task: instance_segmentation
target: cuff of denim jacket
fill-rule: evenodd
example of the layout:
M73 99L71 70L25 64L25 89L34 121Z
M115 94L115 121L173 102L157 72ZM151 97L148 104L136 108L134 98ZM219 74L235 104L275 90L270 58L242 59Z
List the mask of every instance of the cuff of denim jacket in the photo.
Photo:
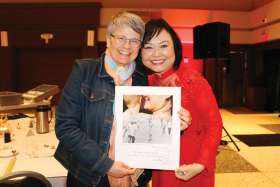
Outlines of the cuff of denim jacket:
M102 176L106 175L106 174L110 169L112 166L114 162L114 160L110 159L107 154L104 154L100 161L99 162L99 163L94 166L94 170L97 170Z

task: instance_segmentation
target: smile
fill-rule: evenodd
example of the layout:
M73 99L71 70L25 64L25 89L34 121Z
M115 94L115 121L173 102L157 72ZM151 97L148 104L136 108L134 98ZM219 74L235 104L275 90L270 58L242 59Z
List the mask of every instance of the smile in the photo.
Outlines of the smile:
M160 65L164 63L166 61L162 60L153 60L150 62L154 65Z
M123 55L128 56L131 54L130 52L119 50L119 54Z

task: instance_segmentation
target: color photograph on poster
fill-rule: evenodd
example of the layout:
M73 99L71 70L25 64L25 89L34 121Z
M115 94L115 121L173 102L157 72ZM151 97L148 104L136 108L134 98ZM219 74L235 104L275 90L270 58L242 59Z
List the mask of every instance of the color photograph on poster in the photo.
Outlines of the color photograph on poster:
M178 113L181 106L181 87L161 87L139 86L117 86L115 92L115 108L116 130L115 153L115 159L123 162L134 168L160 169L165 170L174 170L179 166L180 140L180 121Z

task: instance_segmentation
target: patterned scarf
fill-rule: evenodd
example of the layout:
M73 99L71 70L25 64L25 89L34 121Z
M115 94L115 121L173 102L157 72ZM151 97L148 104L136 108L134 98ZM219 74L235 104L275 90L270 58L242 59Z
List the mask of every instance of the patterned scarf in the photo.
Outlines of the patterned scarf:
M106 54L104 59L106 72L112 77L116 86L131 86L132 84L132 75L135 69L136 65L134 61L123 67L119 67L114 61L108 54ZM134 181L130 176L126 176L121 178L116 178L108 175L109 182L111 187L132 187L136 185L134 185ZM115 118L112 125L112 128L110 138L109 156L113 161L115 158L115 144L116 128L116 124ZM114 103L113 105L113 112L114 110Z
M133 61L125 66L118 66L114 60L107 54L105 56L104 62L105 60L105 67L108 74L114 79L115 85L120 86L127 86L131 85L132 81L131 77L136 67L136 63Z

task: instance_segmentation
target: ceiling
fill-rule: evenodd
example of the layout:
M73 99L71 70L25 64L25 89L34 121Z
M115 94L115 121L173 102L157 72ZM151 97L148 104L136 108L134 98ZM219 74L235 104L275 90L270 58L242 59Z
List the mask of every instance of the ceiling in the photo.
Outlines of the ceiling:
M221 10L244 11L248 11L253 10L264 5L273 1L274 0L102 0L96 1L101 2L103 7L110 8L157 8L186 9L202 9Z
M0 3L46 3L50 2L54 3L61 2L101 2L103 8L130 8L161 9L165 8L176 9L203 9L218 10L241 11L250 11L273 1L274 0L0 0Z

